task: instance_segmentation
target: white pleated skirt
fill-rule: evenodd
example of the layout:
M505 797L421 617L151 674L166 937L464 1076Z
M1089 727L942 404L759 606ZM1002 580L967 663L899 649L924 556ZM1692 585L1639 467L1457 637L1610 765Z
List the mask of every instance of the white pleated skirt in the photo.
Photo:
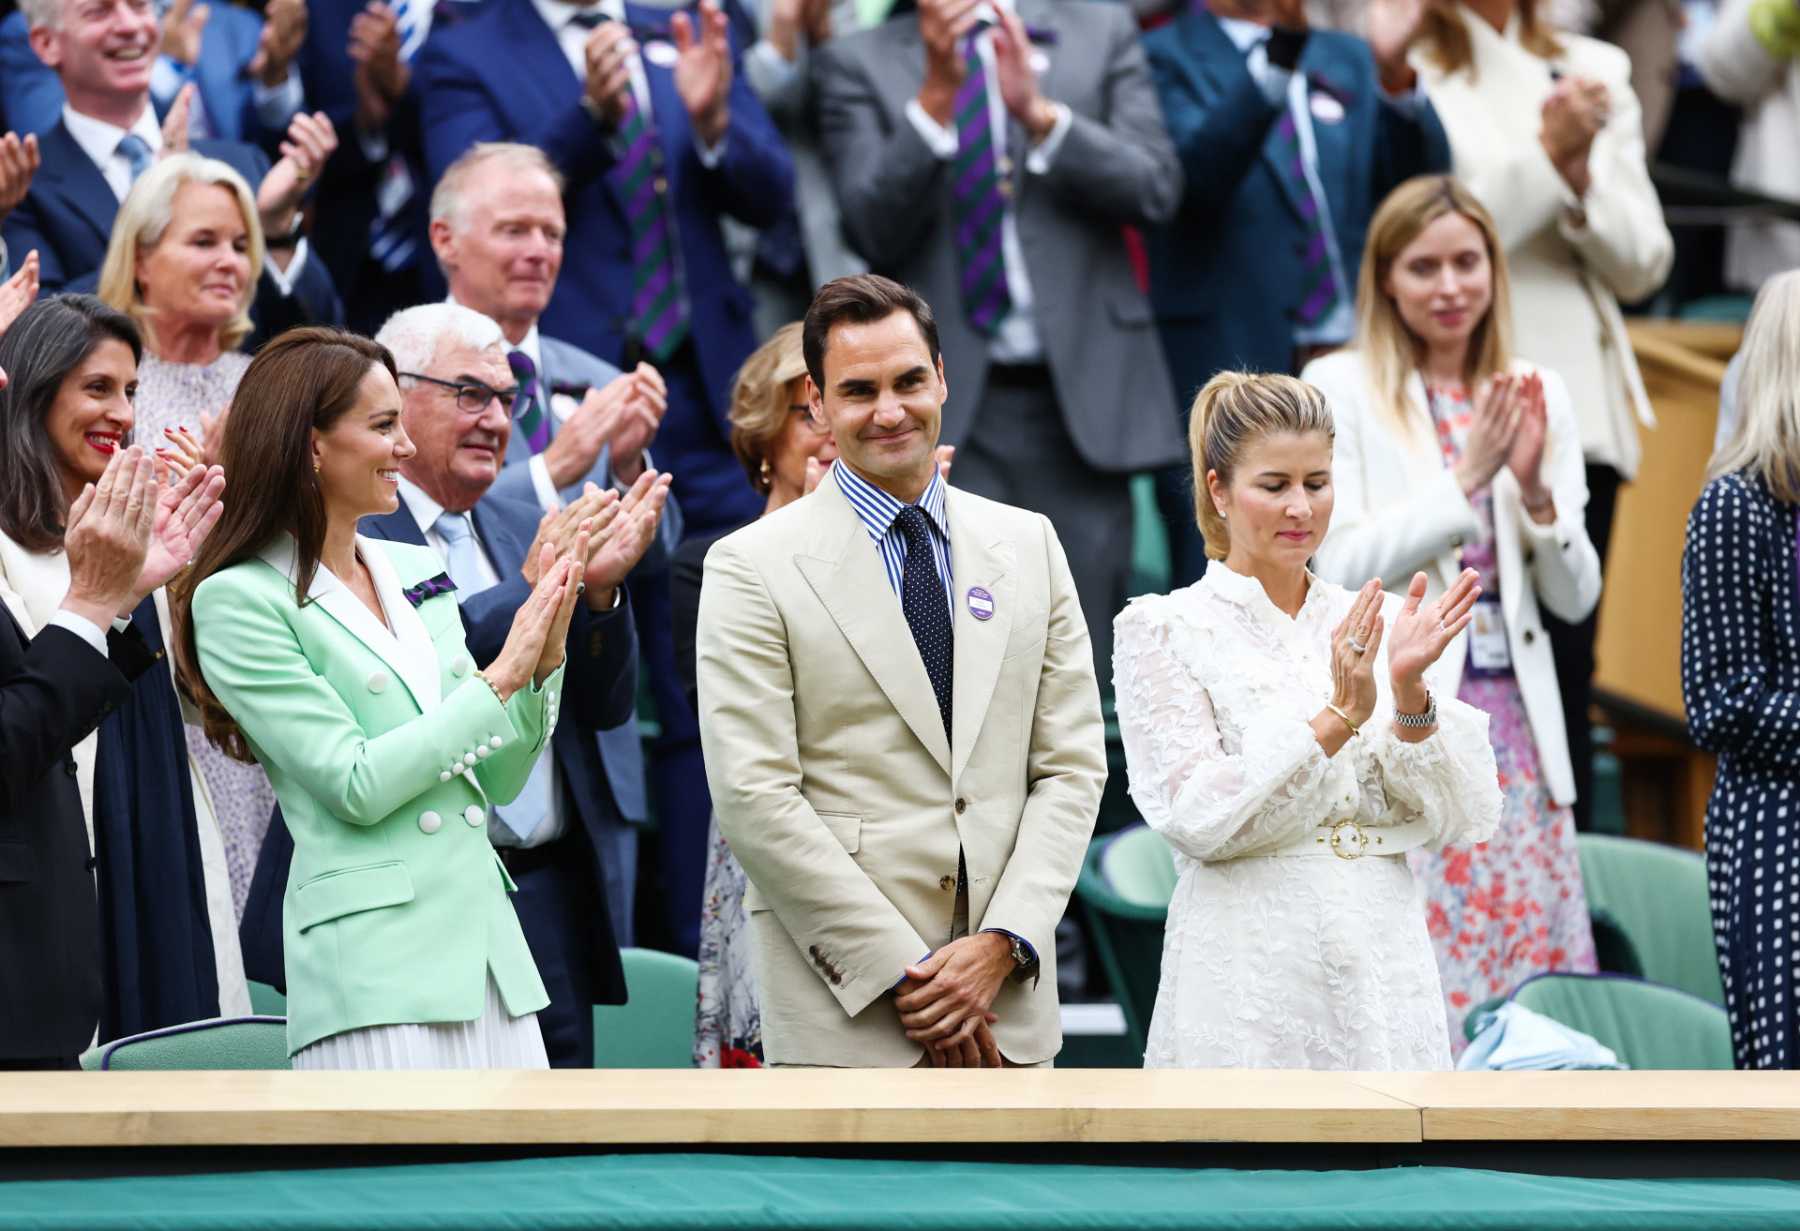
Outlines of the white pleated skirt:
M484 1069L544 1069L549 1067L535 1012L513 1017L507 1011L491 974L487 978L483 1015L469 1022L379 1025L350 1030L313 1042L290 1058L293 1070Z

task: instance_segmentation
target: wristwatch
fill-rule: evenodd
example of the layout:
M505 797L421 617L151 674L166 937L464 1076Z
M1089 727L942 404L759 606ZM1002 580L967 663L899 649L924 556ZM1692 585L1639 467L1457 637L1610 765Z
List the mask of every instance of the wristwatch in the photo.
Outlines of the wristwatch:
M272 249L291 249L296 247L302 235L304 218L302 210L295 209L291 224L285 231L278 233L269 233L265 235L265 247Z
M1421 713L1407 713L1396 710L1394 716L1396 724L1402 727L1412 729L1425 729L1436 725L1438 715L1434 696L1428 689L1425 710Z
M1009 935L1011 945L1010 954L1016 966L1010 977L1013 981L1022 983L1029 979L1035 979L1038 971L1038 960L1034 952L1022 939L1015 935Z

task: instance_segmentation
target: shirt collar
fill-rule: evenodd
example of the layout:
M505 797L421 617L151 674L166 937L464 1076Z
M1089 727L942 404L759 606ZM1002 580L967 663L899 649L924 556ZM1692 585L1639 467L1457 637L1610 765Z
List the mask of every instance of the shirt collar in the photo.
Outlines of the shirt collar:
M842 490L873 540L880 542L893 528L895 520L907 505L862 477L840 460L832 468ZM945 487L940 474L934 469L933 476L917 504L947 542L949 537L945 506Z
M64 122L74 140L97 166L104 168L117 153L119 142L130 132L140 137L153 155L161 150L162 135L152 107L147 103L130 129L121 128L106 121L76 112L65 102L62 113Z
M599 4L588 6L578 6L563 0L532 0L533 6L552 31L560 34L578 13L586 11L597 11L614 20L625 21L625 16L623 0L602 0Z
M538 327L535 322L517 347L502 336L501 345L510 352L516 350L524 352L531 360L535 368L541 373L542 367L541 344ZM460 302L453 293L446 297L446 301L461 307L469 306ZM552 0L560 7L569 7L558 0Z
M1221 561L1210 562L1199 583L1211 589L1226 600L1264 618L1277 617L1282 624L1298 623L1298 616L1292 620L1270 599L1261 582L1254 577L1236 572ZM1309 568L1307 572L1308 589L1300 613L1301 617L1316 601L1322 600L1326 587Z
M422 533L432 533L438 519L445 511L444 507L403 475L399 481L399 494L403 505L411 514Z
M1265 25L1237 18L1220 17L1215 15L1220 27L1241 53L1245 53L1271 36L1270 28Z

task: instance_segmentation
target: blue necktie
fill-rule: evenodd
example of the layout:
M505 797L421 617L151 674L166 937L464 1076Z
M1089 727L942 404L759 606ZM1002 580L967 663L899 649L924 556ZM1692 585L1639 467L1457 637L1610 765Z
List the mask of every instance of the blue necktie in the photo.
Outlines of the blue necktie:
M904 614L934 690L948 742L952 733L953 633L947 597L937 569L929 524L925 513L916 506L906 506L895 519L906 545L907 552L902 575L901 596Z
M523 790L511 804L491 807L491 814L524 845L549 815L551 798L551 756L547 750L537 761ZM468 514L444 511L433 525L447 546L449 575L462 595L469 597L490 587L483 583L479 552Z
M119 142L116 150L129 164L131 179L133 183L149 168L153 161L153 156L146 141L134 133L127 133Z

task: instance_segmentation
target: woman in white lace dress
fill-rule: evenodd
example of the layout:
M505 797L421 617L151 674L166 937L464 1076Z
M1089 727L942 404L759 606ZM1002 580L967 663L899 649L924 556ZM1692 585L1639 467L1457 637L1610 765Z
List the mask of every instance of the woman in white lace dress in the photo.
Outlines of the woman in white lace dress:
M1380 1070L1449 1068L1450 1054L1437 971L1422 906L1404 856L1410 849L1483 840L1498 822L1500 797L1484 714L1428 686L1427 672L1464 626L1479 589L1471 572L1435 602L1425 603L1422 573L1405 599L1383 596L1374 581L1354 593L1313 576L1306 566L1328 529L1333 505L1331 415L1318 391L1291 378L1224 373L1211 381L1194 402L1190 428L1199 521L1213 564L1196 584L1171 594L1138 599L1116 619L1115 683L1133 800L1174 849L1179 879L1169 909L1161 981L1144 1062L1151 1067L1245 1067Z

